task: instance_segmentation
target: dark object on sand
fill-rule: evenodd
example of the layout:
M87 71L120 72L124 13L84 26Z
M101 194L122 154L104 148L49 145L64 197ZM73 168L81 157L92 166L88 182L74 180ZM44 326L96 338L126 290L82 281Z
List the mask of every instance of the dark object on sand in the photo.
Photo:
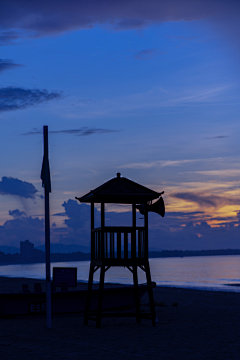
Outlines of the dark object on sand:
M46 293L42 292L43 293L21 293L6 293L0 294L0 317L7 317L19 315L37 315L46 313ZM84 312L86 303L87 294L87 290L78 290L74 291L70 291L62 292L64 291L52 292L52 314L63 313L73 313ZM124 286L122 287L113 287L104 289L104 295L102 307L104 311L110 311L114 310L121 311L134 309L135 298L134 297L134 286ZM93 312L97 310L98 296L99 292L98 289L93 289L92 293L90 310ZM139 299L147 292L147 285L144 284L139 286Z
M151 318L153 327L155 326L156 316L149 263L148 254L148 211L156 211L164 217L165 211L163 200L159 200L156 205L149 206L149 202L160 197L164 192L159 193L152 190L121 176L118 172L117 177L113 178L80 198L75 197L81 202L91 204L91 259L89 275L87 300L85 310L84 325L88 325L88 319L96 321L96 327L101 328L101 317L109 317L109 314L102 313L103 304L104 298L103 294L105 273L113 266L127 267L133 275L135 306L136 312L131 315L136 317L136 321L140 323L142 318ZM132 226L105 226L105 203L109 203L132 204ZM141 314L140 309L138 279L137 271L138 267L146 273L147 286L149 295L150 313ZM90 306L92 294L93 275L100 268L100 275L97 314L92 314ZM94 218L94 203L101 203L101 226L95 229ZM136 209L146 209L141 212L144 217L144 222L143 226L136 226ZM111 314L111 316L119 316L119 314ZM128 314L122 314L122 316L131 316Z
M63 282L67 287L76 287L77 285L77 268L75 267L53 267L53 282L56 288L57 287L63 286Z
M30 293L30 291L28 285L29 284L22 284L22 291L20 292L25 293Z

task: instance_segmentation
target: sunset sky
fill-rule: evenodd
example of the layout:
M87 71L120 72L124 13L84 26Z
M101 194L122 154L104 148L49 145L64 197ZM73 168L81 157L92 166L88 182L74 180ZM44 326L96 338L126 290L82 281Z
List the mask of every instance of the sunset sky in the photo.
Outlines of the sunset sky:
M75 202L75 196L81 196L113 177L119 172L125 177L159 192L164 191L166 214L165 218L150 213L150 249L216 249L239 248L240 196L240 100L240 2L232 0L142 0L87 0L9 0L0 3L0 112L1 130L0 134L1 158L0 181L0 245L19 246L20 241L28 239L37 246L44 243L44 194L40 177L43 149L42 125L49 126L49 146L52 183L51 204L51 242L89 246L89 206ZM108 219L123 222L129 218L129 207L120 206L108 207Z

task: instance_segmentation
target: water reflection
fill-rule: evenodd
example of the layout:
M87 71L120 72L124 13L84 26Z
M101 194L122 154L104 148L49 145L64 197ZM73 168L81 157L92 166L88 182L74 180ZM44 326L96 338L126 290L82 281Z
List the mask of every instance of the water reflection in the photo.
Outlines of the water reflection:
M234 256L219 256L197 257L171 258L166 258L150 259L152 279L159 285L168 286L176 286L192 288L202 288L214 290L235 291L240 292L240 287L234 286L226 286L223 284L240 284L240 255ZM26 277L40 279L45 279L45 264L22 264L20 265L14 265L0 266L0 275L12 277ZM126 284L132 284L132 276L128 269L119 267L113 267L106 272L106 282ZM78 280L84 281L88 281L89 265L89 261L83 261L79 262L65 262L53 263L51 267L55 266L78 267ZM140 283L146 282L145 273L139 269L138 275ZM99 281L99 270L94 275L94 281Z

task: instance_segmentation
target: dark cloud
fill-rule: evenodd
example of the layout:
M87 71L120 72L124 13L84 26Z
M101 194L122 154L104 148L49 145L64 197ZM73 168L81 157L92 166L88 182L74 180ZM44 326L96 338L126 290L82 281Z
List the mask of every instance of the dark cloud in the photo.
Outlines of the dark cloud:
M226 225L218 227L212 227L205 222L206 216L203 211L185 213L179 212L167 212L164 218L155 213L149 213L149 245L150 249L158 250L162 249L171 250L177 249L190 250L213 249L239 248L239 228L234 225L240 225L240 212ZM63 204L68 219L64 221L67 226L62 234L61 241L66 244L71 243L81 244L85 246L90 246L90 206L86 204L81 204L73 200L69 200ZM131 211L127 211L118 213L112 211L105 213L105 220L106 226L131 226L132 222L132 216ZM100 226L100 212L95 209L96 227ZM142 216L137 211L137 225L143 226Z
M12 211L10 209L9 214L9 215L14 217L15 218L23 217L27 215L26 214L24 211L20 211L17 209Z
M231 218L229 221L218 227L210 227L205 220L206 216L203 211L186 213L178 212L167 212L164 218L155 213L149 212L149 247L153 250L190 250L239 248L240 211L236 211L236 216ZM54 224L51 229L51 243L70 244L74 244L84 246L90 251L90 206L86 204L82 204L74 200L70 199L63 203L64 212L59 214L68 218L64 220L65 227L56 227ZM6 245L11 244L19 247L19 242L28 239L36 245L44 244L44 220L37 217L28 217L25 212L17 209L9 212L13 219L6 221L0 228L0 245ZM105 213L106 226L131 226L132 218L131 210L119 213L113 211ZM100 212L95 208L95 227L100 226ZM137 211L137 222L138 226L143 226L142 216Z
M16 40L20 38L20 34L16 33L18 32L10 31L4 31L0 32L0 46L5 45L9 45L14 44Z
M34 199L36 195L37 191L37 190L34 186L34 185L28 182L22 181L16 178L8 177L2 177L2 179L0 182L0 194L3 195L13 195L18 196L24 198L29 198Z
M79 204L77 201L69 199L68 201L63 203L62 206L64 207L65 211L65 215L68 216L68 219L64 221L66 225L70 228L77 229L84 228L87 221L88 223L90 219L90 206L86 204Z
M20 64L16 64L11 61L12 60L4 59L6 60L0 59L0 72L5 71L3 70L13 69L19 67L23 66Z
M105 129L97 128L91 128L83 127L80 129L75 129L63 130L53 131L55 130L49 131L49 133L56 134L67 134L79 136L86 136L96 134L101 134L117 132L122 131L120 130ZM22 134L23 135L36 135L41 134L42 136L42 130L41 130L33 129L35 130Z
M210 18L225 18L231 25L231 16L239 16L240 2L235 0L184 0L180 1L176 0L144 0L140 1L136 0L81 0L34 0L36 1L24 0L19 1L13 0L2 1L0 7L0 21L1 27L5 32L9 29L21 29L33 32L37 35L46 35L59 33L65 31L90 28L101 25L110 27L115 30L140 29L154 23L159 23L165 21L186 21Z
M240 219L236 216L229 222L225 224L224 223L217 227L212 227L203 220L201 222L201 216L195 216L193 212L192 215L186 216L182 213L177 212L167 213L167 211L165 217L160 219L157 214L149 213L149 245L151 249L178 250L187 250L216 249L239 248L239 231ZM206 217L203 213L202 218Z
M29 89L10 87L0 88L0 112L6 111L10 110L23 109L27 107L39 104L43 102L51 100L60 98L61 94L57 92L49 92L46 90L33 89Z
M142 18L131 18L129 19L124 19L112 21L108 24L108 28L109 27L116 31L127 30L132 30L141 29L146 27L149 26L150 23L151 22Z
M79 204L77 201L69 199L69 200L63 203L62 205L65 211L59 214L53 214L56 216L64 216L68 218L63 221L66 227L55 227L51 229L51 234L52 242L55 242L67 245L68 244L78 244L82 246L86 246L90 252L90 241L89 243L90 235L90 206L85 204Z
M217 135L219 136L206 137L206 139L221 139L229 137L226 135Z
M36 244L40 244L44 242L44 229L45 231L44 223L44 219L40 220L37 216L36 218L31 217L27 217L25 213L17 209L9 212L10 215L14 218L6 221L0 228L0 244L3 245L3 244L20 247L20 242L28 239Z
M240 199L236 198L235 199L217 196L211 195L205 196L207 195L182 192L184 193L176 193L171 196L173 197L191 202L195 202L196 203L201 207L216 207L220 208L226 205L239 205L240 203Z
M140 60L149 59L153 58L154 57L159 54L162 54L166 53L162 51L161 50L156 48L151 48L153 49L145 49L140 51L135 54L135 58Z

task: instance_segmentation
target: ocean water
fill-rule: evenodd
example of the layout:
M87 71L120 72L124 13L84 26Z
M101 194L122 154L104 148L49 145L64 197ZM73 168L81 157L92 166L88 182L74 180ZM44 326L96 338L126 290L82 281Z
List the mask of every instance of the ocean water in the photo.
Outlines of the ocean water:
M150 259L150 264L152 280L158 285L165 286L179 287L217 291L240 292L240 277L240 255L235 255L231 256L218 256L171 258L158 258ZM45 279L45 264L19 264L17 265L8 265L0 266L0 276L33 278L38 279ZM106 273L104 282L124 284L132 284L132 274L128 269L119 267L112 267ZM66 262L52 263L51 267L77 267L78 281L88 282L89 261L79 261L77 262ZM145 274L140 268L138 271L139 283L146 282ZM94 275L94 281L98 283L99 277L99 270Z

